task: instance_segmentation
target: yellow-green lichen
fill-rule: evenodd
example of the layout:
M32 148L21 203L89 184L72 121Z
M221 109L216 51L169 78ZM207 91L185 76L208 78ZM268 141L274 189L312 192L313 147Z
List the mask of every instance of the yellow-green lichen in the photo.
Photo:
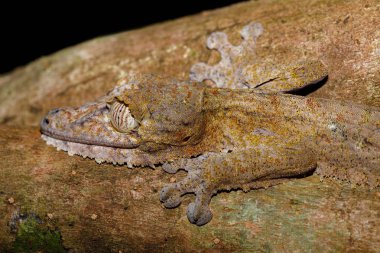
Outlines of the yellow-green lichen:
M55 230L51 229L34 216L28 216L25 220L21 220L18 227L15 241L13 243L13 252L55 252L57 253L66 252L62 244L60 232Z

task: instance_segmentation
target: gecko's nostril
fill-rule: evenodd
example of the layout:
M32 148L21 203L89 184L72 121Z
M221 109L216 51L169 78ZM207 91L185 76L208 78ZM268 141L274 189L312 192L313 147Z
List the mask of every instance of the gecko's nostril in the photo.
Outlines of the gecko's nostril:
M51 112L51 114L55 114L59 112L61 110L59 109L53 109Z
M45 118L44 117L43 123L46 125L50 124L49 123L49 119Z

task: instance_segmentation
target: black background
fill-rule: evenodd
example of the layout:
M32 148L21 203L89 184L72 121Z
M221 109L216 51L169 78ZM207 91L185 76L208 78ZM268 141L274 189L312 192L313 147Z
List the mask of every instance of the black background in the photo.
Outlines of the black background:
M188 1L184 0L170 1L158 1L147 2L142 1L136 2L127 0L119 3L108 1L95 1L84 4L78 1L73 3L65 2L51 1L42 4L37 1L16 2L0 4L0 73L4 73L38 58L55 52L61 49L101 35L105 35L140 27L159 22L197 13L206 10L214 9L242 1L234 0Z

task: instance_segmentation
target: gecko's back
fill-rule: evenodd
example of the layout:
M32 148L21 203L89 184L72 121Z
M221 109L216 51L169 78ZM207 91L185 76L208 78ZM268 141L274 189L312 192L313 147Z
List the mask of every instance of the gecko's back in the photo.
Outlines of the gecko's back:
M175 173L179 168L188 171L188 176L180 182L165 187L161 193L161 199L166 207L176 207L180 202L183 195L190 192L195 193L196 199L188 208L188 217L191 222L201 226L206 223L213 217L208 205L213 195L222 190L241 189L246 190L270 186L290 178L311 173L316 169L319 174L345 180L371 188L380 186L380 108L361 106L348 102L281 94L263 94L250 90L206 89L204 93L203 108L206 129L202 140L198 145L203 152L197 156L166 163L163 168L168 172Z
M346 101L334 101L325 99L284 95L254 93L246 90L237 91L219 90L211 90L205 94L205 103L204 108L214 112L219 111L213 117L214 126L208 131L221 131L220 136L227 136L223 142L230 142L229 146L233 147L261 149L274 149L280 147L286 149L299 149L301 155L304 149L309 151L305 154L313 157L304 157L304 159L313 159L318 166L317 172L323 175L332 176L343 179L348 179L352 182L360 184L366 183L371 187L379 186L380 166L380 108L357 105ZM377 175L375 180L372 175Z

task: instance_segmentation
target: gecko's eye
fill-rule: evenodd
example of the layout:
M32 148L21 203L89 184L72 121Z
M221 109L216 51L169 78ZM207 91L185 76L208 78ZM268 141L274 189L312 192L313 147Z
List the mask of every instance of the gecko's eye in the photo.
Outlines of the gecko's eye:
M189 141L191 137L192 136L187 136L181 141L185 142Z
M110 109L111 109L110 114L111 122L113 127L120 132L127 133L128 133L136 129L139 125L139 123L135 120L130 111L127 105L121 102L117 101L113 102Z

